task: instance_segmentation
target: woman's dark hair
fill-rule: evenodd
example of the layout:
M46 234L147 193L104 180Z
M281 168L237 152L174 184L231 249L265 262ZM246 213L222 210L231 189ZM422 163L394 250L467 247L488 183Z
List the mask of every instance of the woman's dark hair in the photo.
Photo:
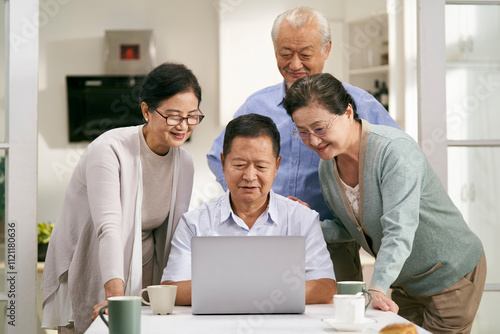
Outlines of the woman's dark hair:
M199 106L201 99L201 89L197 79L190 69L188 69L185 65L174 63L163 63L155 68L147 75L142 84L140 96L141 103L144 102L150 107L157 108L162 101L171 97L179 93L191 91L197 97Z
M223 146L223 153L226 157L231 151L231 149L234 138L241 137L254 138L264 136L268 136L271 140L273 144L273 153L275 154L276 160L279 156L280 152L280 134L275 124L271 118L257 114L250 114L242 115L232 120L227 124L224 137Z
M343 115L350 103L353 110L354 119L359 121L356 109L356 105L352 97L347 92L340 81L328 73L321 73L299 79L289 88L283 101L283 105L290 117L297 109L311 105L316 105L324 108L334 114Z

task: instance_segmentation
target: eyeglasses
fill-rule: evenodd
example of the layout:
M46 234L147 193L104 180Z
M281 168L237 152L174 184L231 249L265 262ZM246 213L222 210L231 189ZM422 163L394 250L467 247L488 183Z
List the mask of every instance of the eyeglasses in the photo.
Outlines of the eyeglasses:
M170 115L166 116L164 115L154 108L150 108L155 111L162 117L166 120L166 124L170 126L176 126L180 124L185 120L187 120L187 124L190 125L197 125L202 121L205 116L199 108L196 110L200 112L200 114L187 116L188 117L183 117L179 115Z
M333 124L338 117L340 115L336 114L332 119L329 124L325 127L321 127L310 130L303 130L299 131L295 126L295 130L293 131L293 135L295 138L299 137L303 140L305 140L309 139L311 134L316 136L318 137L322 137L326 135L327 131Z

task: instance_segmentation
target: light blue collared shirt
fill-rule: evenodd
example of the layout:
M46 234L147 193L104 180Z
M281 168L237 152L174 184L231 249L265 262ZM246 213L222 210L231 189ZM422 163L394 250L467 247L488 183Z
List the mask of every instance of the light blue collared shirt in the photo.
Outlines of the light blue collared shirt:
M271 191L268 208L262 213L250 229L242 219L235 214L231 208L229 196L229 190L224 195L193 210L184 214L180 220L173 237L171 250L167 266L163 272L162 281L182 281L191 280L191 237L197 236L304 236L306 248L306 280L312 280L325 278L330 279L335 279L332 262L328 253L320 225L318 213L297 202L290 200Z
M234 115L234 118L244 114L255 113L270 117L275 122L281 136L281 152L282 160L272 187L275 193L286 197L294 196L308 203L310 207L318 212L321 220L334 218L323 198L319 181L318 168L320 159L318 155L304 144L301 139L293 137L294 123L283 107L282 102L285 95L285 84L283 82L259 91L250 96ZM358 116L373 124L380 124L399 128L397 124L379 102L372 95L361 89L343 82L344 87L356 103ZM215 140L211 149L207 156L209 167L222 187L227 190L221 163L220 154L222 150L225 129Z

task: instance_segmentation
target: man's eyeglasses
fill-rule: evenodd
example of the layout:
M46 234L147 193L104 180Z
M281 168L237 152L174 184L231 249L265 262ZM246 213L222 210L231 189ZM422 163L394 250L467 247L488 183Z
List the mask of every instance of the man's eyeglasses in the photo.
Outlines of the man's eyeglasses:
M187 124L190 125L198 125L203 119L205 116L198 107L197 112L198 110L200 114L192 115L185 117L178 115L170 115L166 116L164 115L154 108L150 108L155 111L162 117L166 120L166 124L170 126L176 126L180 124L185 120L187 120Z
M299 131L295 126L295 130L293 131L293 135L295 138L299 137L303 140L305 140L309 139L311 134L316 136L318 137L322 137L326 135L327 131L333 124L338 117L340 115L336 114L332 119L329 124L325 127L320 127L310 130L303 130Z

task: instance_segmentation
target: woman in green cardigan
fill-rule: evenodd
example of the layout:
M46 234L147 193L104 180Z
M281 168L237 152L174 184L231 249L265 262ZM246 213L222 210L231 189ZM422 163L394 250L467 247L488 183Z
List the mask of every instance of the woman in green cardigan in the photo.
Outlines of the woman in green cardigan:
M469 228L415 141L401 130L379 125L373 125L357 117L355 103L339 81L329 74L323 73L298 80L289 90L284 101L284 106L296 125L296 133L307 146L320 156L319 175L323 194L328 205L338 218L322 222L323 232L327 242L355 240L369 253L376 258L372 280L369 288L374 294L373 307L397 313L434 333L469 333L481 299L486 275L486 263L481 241ZM389 288L393 289L392 300L386 296Z

